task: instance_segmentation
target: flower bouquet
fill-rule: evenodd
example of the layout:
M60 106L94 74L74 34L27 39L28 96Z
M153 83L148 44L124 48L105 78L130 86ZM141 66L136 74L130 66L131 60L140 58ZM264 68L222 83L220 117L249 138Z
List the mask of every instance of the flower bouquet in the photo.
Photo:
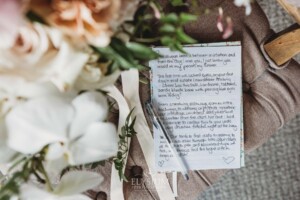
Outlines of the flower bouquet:
M150 48L148 44L159 44L184 53L182 45L197 42L184 33L183 25L197 19L197 16L182 12L178 14L171 12L165 14L157 0L0 0L0 133L0 199L23 199L27 200L42 199L89 199L84 192L97 186L103 181L103 177L91 170L104 162L112 162L120 179L126 181L124 171L130 138L136 134L134 127L135 119L133 112L119 112L120 119L118 127L107 118L115 105L117 98L110 94L115 89L114 85L123 71L132 70L148 70L147 62L160 56ZM232 24L227 19L227 28L223 29L223 14L221 8L217 26L227 39L232 33ZM181 0L170 0L169 2L173 8L187 5ZM236 1L240 5L244 5L242 1ZM141 82L148 81L141 78Z

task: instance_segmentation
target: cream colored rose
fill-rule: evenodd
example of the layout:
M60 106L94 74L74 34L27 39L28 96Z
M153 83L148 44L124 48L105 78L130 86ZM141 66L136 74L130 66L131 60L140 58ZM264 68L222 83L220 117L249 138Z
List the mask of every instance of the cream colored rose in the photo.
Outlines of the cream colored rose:
M97 60L99 59L99 55L93 54L91 54L91 55L88 62L87 63L84 67L81 73L76 81L74 85L74 88L79 91L82 90L91 90L103 88L103 87L114 84L118 77L119 77L120 73L118 70L113 73L109 75L106 75L108 68L109 62L105 63L98 63Z
M59 28L66 34L78 42L86 42L95 46L104 47L110 43L110 39L116 29L124 20L132 18L138 4L138 0L55 0L51 1L39 0L32 0L31 5L32 9L37 13L51 25Z
M59 31L49 28L37 23L34 23L20 28L18 38L13 47L6 49L0 51L0 90L17 90L12 93L17 93L24 85L29 84L31 88L33 85L42 85L48 82L52 82L58 88L62 91L68 90L74 83L88 59L88 54L75 49L69 42L65 40L63 36ZM21 83L19 84L10 85L9 81L13 80L16 79L15 83Z

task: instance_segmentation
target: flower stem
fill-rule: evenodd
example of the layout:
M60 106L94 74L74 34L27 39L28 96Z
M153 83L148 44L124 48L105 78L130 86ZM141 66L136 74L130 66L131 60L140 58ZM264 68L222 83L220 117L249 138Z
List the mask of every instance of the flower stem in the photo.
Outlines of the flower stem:
M136 42L145 43L152 43L157 42L161 39L158 37L154 38L136 38L132 39Z
M41 164L40 162L38 167L40 172L44 175L45 180L46 184L45 182L47 188L49 191L53 191L53 189L51 183L51 182L47 173L42 163Z

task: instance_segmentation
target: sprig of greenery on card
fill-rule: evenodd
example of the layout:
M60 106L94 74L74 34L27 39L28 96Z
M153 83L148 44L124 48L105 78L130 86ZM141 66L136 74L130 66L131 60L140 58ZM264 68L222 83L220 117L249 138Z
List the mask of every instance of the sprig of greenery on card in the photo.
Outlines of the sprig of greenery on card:
M181 13L178 15L174 13L170 13L162 17L161 20L162 24L159 30L161 37L160 42L161 40L162 45L168 46L171 50L177 50L183 53L187 53L183 50L182 44L191 44L196 42L196 40L195 40L186 34L185 33L183 29L183 25L197 19L197 17L193 15L185 13Z
M129 149L129 145L128 147L129 142L129 138L131 138L138 133L134 130L135 120L136 122L136 117L133 118L133 120L131 120L132 116L131 116L134 109L132 109L128 115L126 119L125 124L121 129L121 133L119 135L119 141L118 146L119 144L119 149L116 157L114 158L113 159L115 166L116 170L118 170L118 175L119 173L120 180L128 181L125 175L124 174L124 169L126 165L126 160Z

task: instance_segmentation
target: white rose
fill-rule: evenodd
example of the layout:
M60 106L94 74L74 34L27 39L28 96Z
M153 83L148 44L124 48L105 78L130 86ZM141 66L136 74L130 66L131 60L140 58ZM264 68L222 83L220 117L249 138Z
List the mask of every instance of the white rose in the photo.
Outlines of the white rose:
M90 58L89 62L85 65L81 73L76 81L74 85L74 88L79 91L84 90L93 90L102 88L109 85L113 85L120 75L120 71L118 70L113 73L109 75L105 75L108 69L108 65L109 64L105 63L100 64L95 61L100 57L96 55L92 55Z
M61 91L65 91L71 87L77 78L88 59L88 54L82 52L76 49L64 39L63 35L58 31L37 23L34 23L20 28L18 37L14 46L8 49L2 49L0 52L0 82L4 85L8 85L5 81L12 79L19 79L26 83L32 83L39 84L47 82L51 82L57 86Z

